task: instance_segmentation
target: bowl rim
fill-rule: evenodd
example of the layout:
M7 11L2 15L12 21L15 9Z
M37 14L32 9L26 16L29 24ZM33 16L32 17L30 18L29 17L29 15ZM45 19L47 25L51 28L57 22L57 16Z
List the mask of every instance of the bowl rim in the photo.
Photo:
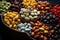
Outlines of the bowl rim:
M34 40L36 39L32 38L30 34L26 32L22 32L9 27L4 21L3 18L4 13L6 12L10 12L9 11L5 11L5 12L2 12L1 16L1 20L2 22L5 26L6 27L9 29L11 29L13 31L26 34L32 39ZM11 10L11 12L12 12L12 11ZM15 12L16 12L16 11L15 10Z

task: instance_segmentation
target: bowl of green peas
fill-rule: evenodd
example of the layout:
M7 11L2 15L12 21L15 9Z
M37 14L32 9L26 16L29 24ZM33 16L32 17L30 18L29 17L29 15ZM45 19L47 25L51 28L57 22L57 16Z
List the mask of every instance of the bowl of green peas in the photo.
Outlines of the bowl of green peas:
M7 11L10 7L11 6L10 2L4 1L0 1L0 16L2 13L3 12Z

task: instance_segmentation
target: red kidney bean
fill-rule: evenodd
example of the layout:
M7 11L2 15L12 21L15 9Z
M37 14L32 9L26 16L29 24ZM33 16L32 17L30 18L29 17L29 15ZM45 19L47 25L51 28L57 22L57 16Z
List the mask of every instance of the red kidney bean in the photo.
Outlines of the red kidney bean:
M51 10L57 17L58 15L59 21L60 19L60 5L56 5L52 7Z

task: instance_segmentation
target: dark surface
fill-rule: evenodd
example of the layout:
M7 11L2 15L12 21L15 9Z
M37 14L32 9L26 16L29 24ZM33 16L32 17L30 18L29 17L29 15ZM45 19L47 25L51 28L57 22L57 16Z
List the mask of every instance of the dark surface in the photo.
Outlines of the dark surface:
M6 40L33 40L31 39L25 34L17 32L7 28L2 22L1 19L1 15L0 18L0 40L3 40L1 39ZM60 0L46 0L49 1L52 5L59 4L60 4ZM8 1L10 0L6 0ZM41 0L43 1L45 0Z

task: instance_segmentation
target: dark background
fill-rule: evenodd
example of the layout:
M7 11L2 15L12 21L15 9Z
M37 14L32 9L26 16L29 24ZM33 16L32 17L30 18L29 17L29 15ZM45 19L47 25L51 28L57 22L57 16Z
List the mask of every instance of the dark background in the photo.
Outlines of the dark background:
M0 18L0 40L31 40L33 39L29 38L30 37L25 34L17 32L13 30L9 29L3 24L1 20L1 15ZM40 0L43 1L47 1L51 3L51 5L60 4L60 0ZM6 0L8 1L10 0ZM0 1L1 1L2 0L0 0Z

